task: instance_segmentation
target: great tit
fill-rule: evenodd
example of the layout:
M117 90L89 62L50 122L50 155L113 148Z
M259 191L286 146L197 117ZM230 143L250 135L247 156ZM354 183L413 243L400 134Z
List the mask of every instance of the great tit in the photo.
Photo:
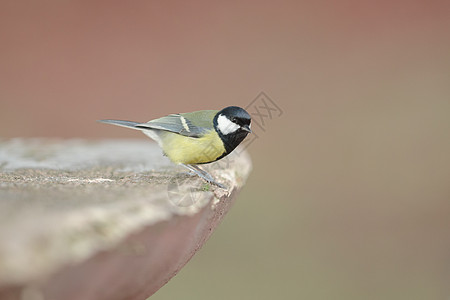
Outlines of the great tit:
M99 120L99 122L111 124L139 130L157 142L162 149L164 154L173 162L181 165L187 168L208 182L217 185L222 188L226 188L214 180L213 177L196 165L210 163L221 159L232 152L244 139L251 130L251 116L242 108L235 106L230 106L219 111L215 110L206 110L187 113L172 114L167 116L149 121L145 123L117 120Z

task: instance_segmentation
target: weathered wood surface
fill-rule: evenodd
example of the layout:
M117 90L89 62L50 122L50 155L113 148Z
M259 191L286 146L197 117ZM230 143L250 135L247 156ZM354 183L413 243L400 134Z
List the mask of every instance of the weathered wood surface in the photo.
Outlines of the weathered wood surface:
M204 243L229 209L236 194L243 185L251 169L250 159L245 152L240 152L220 162L206 166L216 179L227 186L228 191L208 185L198 178L190 175L182 168L173 165L161 155L161 150L154 144L145 140L110 140L106 141L15 139L0 141L0 299L44 300L58 300L145 299L156 291L178 272Z

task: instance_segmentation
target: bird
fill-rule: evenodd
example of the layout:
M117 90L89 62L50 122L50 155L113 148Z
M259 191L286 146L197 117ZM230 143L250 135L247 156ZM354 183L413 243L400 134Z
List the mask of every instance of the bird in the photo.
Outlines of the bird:
M110 119L98 120L98 122L120 126L142 131L146 135L158 143L159 147L163 149L163 154L169 158L173 163L183 166L206 181L219 187L225 189L225 186L219 183L207 172L199 167L199 165L206 164L222 159L232 152L246 137L251 131L251 115L244 109L237 106L231 106L218 110L204 110L187 113L180 113L172 114L143 123L131 121Z

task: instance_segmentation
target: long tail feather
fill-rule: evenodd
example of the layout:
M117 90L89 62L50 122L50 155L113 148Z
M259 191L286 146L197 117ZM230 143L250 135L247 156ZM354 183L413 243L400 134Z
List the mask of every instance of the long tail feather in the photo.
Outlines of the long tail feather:
M138 130L142 130L142 128L139 128L135 126L141 123L131 121L117 120L105 119L107 120L98 120L98 122L109 124L112 124L118 126L135 129Z

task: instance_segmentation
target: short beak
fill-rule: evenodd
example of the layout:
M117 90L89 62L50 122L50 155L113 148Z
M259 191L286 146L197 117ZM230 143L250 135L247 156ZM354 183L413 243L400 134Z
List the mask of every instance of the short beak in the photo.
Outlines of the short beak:
M249 125L244 125L240 127L242 128L241 129L248 132L248 133L252 133L252 130L251 130Z

